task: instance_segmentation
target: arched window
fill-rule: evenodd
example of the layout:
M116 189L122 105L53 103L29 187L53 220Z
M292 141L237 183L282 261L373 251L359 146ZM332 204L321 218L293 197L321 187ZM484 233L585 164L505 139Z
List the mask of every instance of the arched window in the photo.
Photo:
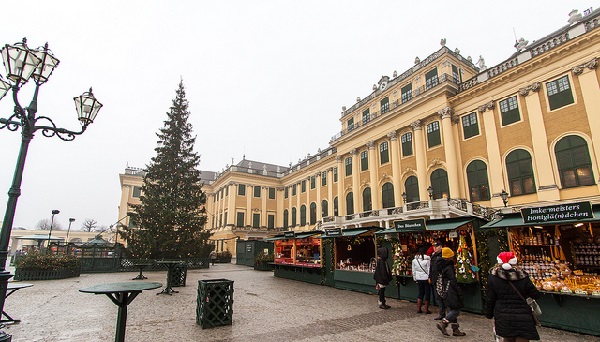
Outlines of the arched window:
M312 225L316 224L317 219L316 204L317 203L313 202L310 205L310 224Z
M363 194L363 211L372 211L371 189L368 187L364 189Z
M291 223L291 227L295 227L297 224L297 210L294 206L291 211L292 216Z
M392 183L388 182L389 183L385 183L382 187L382 207L385 208L391 208L395 206L394 191L394 189Z
M300 209L300 226L305 226L307 222L306 211L306 206L304 205L302 205Z
M322 205L322 217L327 217L328 215L328 204L327 200L322 200L321 207Z
M347 215L352 215L354 214L353 205L353 193L351 192L347 194L346 199L346 203Z
M489 186L487 170L487 165L483 161L479 160L475 160L468 165L467 170L467 175L470 197L472 202L482 201L491 199L490 198Z
M561 139L555 146L555 152L560 176L561 182L563 188L591 185L595 184L589 152L586 141L580 137L576 136L568 136Z
M334 216L338 216L340 214L338 214L339 212L338 207L339 209L338 204L338 197L335 197L334 200Z
M517 149L508 154L506 158L506 166L507 176L510 188L510 195L515 196L534 193L536 192L535 182L533 172L531 155L525 150L521 149Z
M283 213L283 228L286 229L289 227L289 213L287 209L285 209Z
M420 197L418 184L418 180L416 176L411 176L406 179L405 184L406 201L407 203L420 201Z
M433 171L430 177L432 189L433 189L433 199L450 198L447 172L442 169L438 169Z

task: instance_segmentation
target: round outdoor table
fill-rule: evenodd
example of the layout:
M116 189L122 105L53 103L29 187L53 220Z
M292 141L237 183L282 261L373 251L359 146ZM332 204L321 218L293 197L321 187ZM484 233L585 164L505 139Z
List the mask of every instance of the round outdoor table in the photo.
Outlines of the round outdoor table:
M122 283L116 283L100 284L78 290L81 292L99 294L104 294L110 298L114 304L118 306L118 312L116 328L115 341L118 342L125 342L125 335L127 315L127 306L144 290L150 290L158 288L162 286L162 283L152 282L124 282Z
M173 270L176 265L181 264L181 261L178 261L174 260L172 261L165 260L161 261L156 261L157 264L164 264L167 268L167 283L166 287L160 292L156 294L167 294L172 295L172 293L177 293L180 291L173 290L172 287L172 276Z
M139 268L139 275L132 279L133 280L143 280L148 278L143 275L143 270L147 267L151 265L151 263L137 263L132 266Z
M8 296L17 291L24 288L32 287L34 285L32 284L26 283L12 282L8 282L7 286L7 290L5 298L8 298ZM2 311L2 315L6 317L6 319L0 319L1 324L2 323L18 323L21 321L17 319L15 319L10 316L4 311Z

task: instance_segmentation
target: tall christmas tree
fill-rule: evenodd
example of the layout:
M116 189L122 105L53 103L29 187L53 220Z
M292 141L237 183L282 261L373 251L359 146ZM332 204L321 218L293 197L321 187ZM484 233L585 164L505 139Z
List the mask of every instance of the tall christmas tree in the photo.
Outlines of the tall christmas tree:
M207 257L212 247L206 243L211 233L203 229L206 221L204 206L207 197L201 189L199 166L200 156L193 151L195 138L192 134L192 125L188 123L189 111L183 81L181 81L163 126L157 134L159 144L155 149L156 155L147 166L140 198L141 204L132 206L133 212L131 216L135 227L123 229L123 237L127 239L128 247L132 257L157 259L162 258L182 258Z

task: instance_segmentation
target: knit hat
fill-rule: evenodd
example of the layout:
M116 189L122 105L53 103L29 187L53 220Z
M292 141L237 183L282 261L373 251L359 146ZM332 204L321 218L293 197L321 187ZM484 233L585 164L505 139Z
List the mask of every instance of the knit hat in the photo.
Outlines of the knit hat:
M506 270L510 270L512 267L512 265L516 265L517 263L517 259L514 253L512 252L502 252L497 256L498 263L502 264L502 268Z
M445 247L443 247L442 250L442 258L452 258L454 257L454 253L451 248Z

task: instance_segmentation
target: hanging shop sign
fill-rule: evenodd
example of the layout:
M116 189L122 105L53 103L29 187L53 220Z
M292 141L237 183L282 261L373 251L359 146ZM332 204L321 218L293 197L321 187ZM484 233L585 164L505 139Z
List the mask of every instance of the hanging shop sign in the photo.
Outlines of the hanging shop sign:
M287 238L295 238L295 232L293 231L285 231L284 233L284 237Z
M591 202L578 202L572 203L540 207L521 208L521 213L524 224L535 224L533 223L542 224L547 222L562 221L568 221L584 219L594 219Z
M394 222L395 228L398 231L411 230L409 231L422 230L426 230L426 226L425 221L424 219L415 219L413 220L408 220L396 221Z
M328 237L337 237L342 236L342 233L341 228L333 228L331 229L326 229L325 231L325 235Z

